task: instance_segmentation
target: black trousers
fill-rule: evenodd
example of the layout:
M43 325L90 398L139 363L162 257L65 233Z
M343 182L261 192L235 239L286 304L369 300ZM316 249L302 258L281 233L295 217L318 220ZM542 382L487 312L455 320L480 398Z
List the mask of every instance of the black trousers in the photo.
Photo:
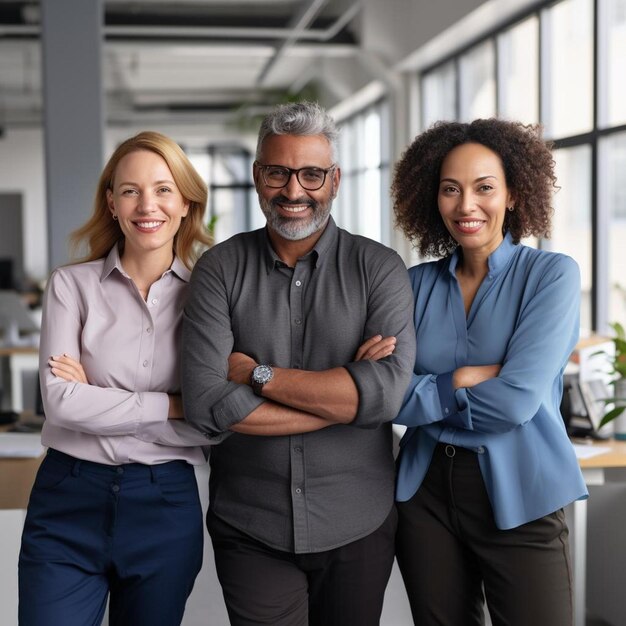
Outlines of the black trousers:
M395 506L382 526L366 537L335 549L317 553L297 554L276 550L254 539L221 520L210 511L207 515L207 526L212 540L218 577L222 587L231 625L246 626L265 624L276 626L377 626L380 620L385 590L391 572L394 556L394 539L397 523Z
M408 594L414 622L420 626L479 626L483 619L483 589L494 626L570 626L573 621L572 581L567 528L562 510L510 530L500 530L495 525L491 507L475 453L465 449L438 443L430 468L416 495L410 501L398 503L397 558Z

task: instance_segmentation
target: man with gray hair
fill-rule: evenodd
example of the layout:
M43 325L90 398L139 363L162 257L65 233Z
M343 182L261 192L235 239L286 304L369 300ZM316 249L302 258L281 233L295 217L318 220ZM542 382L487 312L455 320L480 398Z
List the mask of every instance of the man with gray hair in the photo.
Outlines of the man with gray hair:
M281 104L264 119L260 130L253 174L260 205L268 221L265 228L235 236L206 252L193 269L183 328L183 399L186 419L208 435L232 432L211 454L210 501L207 524L213 544L216 566L232 625L270 624L274 626L373 626L379 623L385 589L393 563L396 520L391 422L399 410L411 374L414 357L413 298L405 266L397 254L383 245L338 229L329 212L340 185L340 170L336 158L337 129L331 117L315 103Z

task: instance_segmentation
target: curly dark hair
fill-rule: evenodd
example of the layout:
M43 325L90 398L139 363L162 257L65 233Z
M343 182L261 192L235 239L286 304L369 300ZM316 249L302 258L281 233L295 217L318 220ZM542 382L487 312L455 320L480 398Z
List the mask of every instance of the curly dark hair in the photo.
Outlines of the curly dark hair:
M442 163L447 154L458 145L466 143L479 143L498 154L502 162L507 186L515 202L515 211L505 213L504 230L510 233L515 243L525 236L549 236L552 213L552 197L556 184L554 161L551 151L552 145L543 141L540 126L491 118L474 120L470 123L438 122L415 138L396 165L391 189L397 225L413 243L422 256L445 257L456 248L457 244L446 228L438 210L439 177Z

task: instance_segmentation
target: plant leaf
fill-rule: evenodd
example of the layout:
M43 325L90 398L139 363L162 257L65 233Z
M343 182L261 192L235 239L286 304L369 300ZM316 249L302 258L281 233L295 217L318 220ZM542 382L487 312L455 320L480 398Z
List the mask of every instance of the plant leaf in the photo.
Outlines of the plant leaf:
M622 406L623 407L617 407L608 412L602 419L599 425L600 428L605 425L623 413L626 407Z

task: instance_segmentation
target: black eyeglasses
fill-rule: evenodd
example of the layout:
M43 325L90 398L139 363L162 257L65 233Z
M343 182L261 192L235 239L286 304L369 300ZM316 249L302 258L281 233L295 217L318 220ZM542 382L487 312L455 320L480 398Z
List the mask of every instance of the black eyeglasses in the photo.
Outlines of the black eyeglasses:
M295 174L299 184L304 190L313 191L320 189L324 184L328 173L336 168L336 163L328 168L306 167L298 169L294 169L278 165L264 165L255 160L255 164L261 171L264 183L271 188L283 188L289 183L291 176Z

